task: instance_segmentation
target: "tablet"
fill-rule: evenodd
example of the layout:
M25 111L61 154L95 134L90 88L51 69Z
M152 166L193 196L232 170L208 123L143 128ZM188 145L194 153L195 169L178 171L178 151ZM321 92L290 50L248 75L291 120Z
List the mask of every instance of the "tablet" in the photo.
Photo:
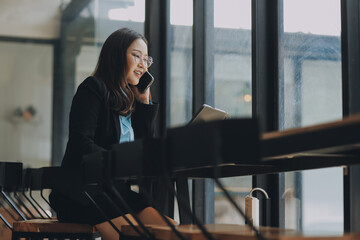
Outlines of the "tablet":
M228 118L229 116L229 114L223 110L212 107L204 103L200 109L190 121L189 124L194 124L202 122L206 122L216 120L223 120Z

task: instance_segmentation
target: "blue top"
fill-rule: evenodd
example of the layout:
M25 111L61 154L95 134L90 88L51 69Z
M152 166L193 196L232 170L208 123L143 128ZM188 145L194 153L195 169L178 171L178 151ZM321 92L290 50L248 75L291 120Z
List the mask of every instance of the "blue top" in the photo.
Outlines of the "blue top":
M134 141L134 132L131 123L131 114L126 115L128 116L119 116L121 132L120 133L120 139L119 143L129 142Z

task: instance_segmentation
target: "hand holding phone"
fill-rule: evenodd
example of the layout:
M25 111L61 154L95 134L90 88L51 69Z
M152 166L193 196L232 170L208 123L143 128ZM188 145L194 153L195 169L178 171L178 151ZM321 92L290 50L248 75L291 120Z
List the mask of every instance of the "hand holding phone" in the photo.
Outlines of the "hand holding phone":
M139 82L136 86L139 90L139 91L143 93L144 92L151 86L154 81L154 78L147 70L141 77L139 80Z

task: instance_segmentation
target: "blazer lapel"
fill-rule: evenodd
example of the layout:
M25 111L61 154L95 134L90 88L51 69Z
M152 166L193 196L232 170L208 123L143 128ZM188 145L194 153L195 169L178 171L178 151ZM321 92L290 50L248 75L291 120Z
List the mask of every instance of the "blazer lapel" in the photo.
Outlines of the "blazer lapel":
M120 125L119 114L117 114L117 113L113 111L113 117L116 130L116 135L117 143L119 143L120 139Z

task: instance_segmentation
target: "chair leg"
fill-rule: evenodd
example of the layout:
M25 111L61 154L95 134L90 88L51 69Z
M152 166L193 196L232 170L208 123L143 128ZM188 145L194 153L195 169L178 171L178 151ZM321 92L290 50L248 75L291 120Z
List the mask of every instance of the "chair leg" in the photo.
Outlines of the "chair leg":
M119 235L120 236L124 235L121 232L113 223L106 215L102 210L100 207L90 195L88 192L84 191L83 193L84 193L86 197L90 200L93 206L95 206L95 207L99 213L101 213L102 216L103 214L104 219L108 222Z
M3 196L13 208L19 215L23 220L27 220L26 218L16 206L5 192L2 190L1 192Z
M178 197L181 198L180 202L186 203L186 206L182 205L184 204L178 204L180 221L181 224L192 224L192 219L191 215L187 214L185 209L183 208L185 207L188 209L191 209L190 204L190 200L188 183L188 179L186 178L177 178L176 181L176 189Z
M25 198L31 205L42 219L44 219L43 215L42 215L38 209L34 204L31 199L27 197L25 191L23 191L22 194Z
M18 220L13 214L10 210L9 212L9 209L1 203L1 200L0 202L0 207L2 207L9 216L14 220Z
M0 216L1 219L10 230L12 230L12 226L10 224L2 215L1 213Z
M26 205L22 199L18 196L16 192L14 192L14 197L18 202L20 206L21 204L21 207L23 207L27 213L27 217L29 217L30 214L30 218L35 218L35 217Z
M50 202L44 197L43 192L43 188L40 193L40 195L45 202L51 207Z
M30 197L41 210L44 214L45 212L45 214L47 218L51 218L47 213L41 206L33 197L32 195L32 191L30 189L29 193L31 193L29 195Z

